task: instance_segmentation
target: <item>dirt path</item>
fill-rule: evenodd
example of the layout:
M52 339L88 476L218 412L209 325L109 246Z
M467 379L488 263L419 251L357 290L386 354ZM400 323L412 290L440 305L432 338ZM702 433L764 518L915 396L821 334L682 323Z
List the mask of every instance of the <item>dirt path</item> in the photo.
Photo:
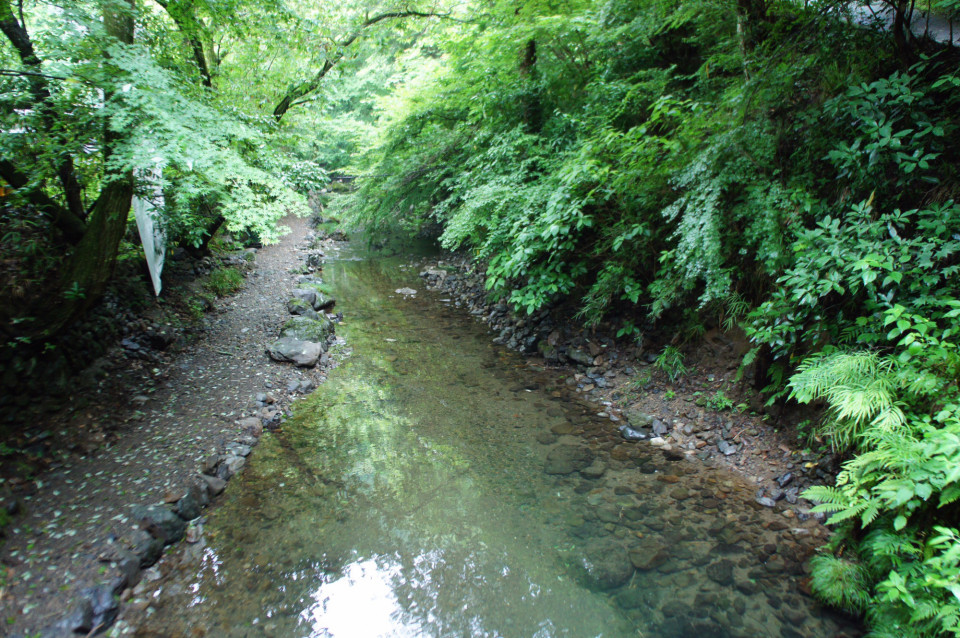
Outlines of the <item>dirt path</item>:
M198 480L198 466L242 435L239 419L255 416L267 423L278 419L291 398L321 381L325 373L319 368L307 371L271 362L264 353L266 345L276 337L278 328L288 317L285 304L296 281L289 269L299 264L298 250L309 230L306 220L291 218L285 222L293 231L278 244L261 249L243 291L222 301L210 327L197 344L176 356L166 367L144 367L139 384L110 389L109 395L125 396L128 403L97 414L96 406L85 411L87 419L110 419L119 439L88 456L73 457L18 488L23 511L9 528L0 570L0 634L18 636L67 635L68 627L50 628L65 618L75 623L111 604L108 588L122 594L120 563L115 560L136 542L142 528L130 508L173 501ZM100 600L89 588L100 585Z

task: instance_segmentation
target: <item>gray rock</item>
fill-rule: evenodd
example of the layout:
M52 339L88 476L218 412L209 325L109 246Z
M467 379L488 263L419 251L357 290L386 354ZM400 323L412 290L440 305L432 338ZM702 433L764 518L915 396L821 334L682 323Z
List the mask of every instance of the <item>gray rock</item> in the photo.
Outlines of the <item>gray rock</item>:
M645 440L650 437L646 432L636 429L628 425L621 425L618 429L624 439L629 440Z
M315 310L325 312L331 310L336 305L337 301L334 297L328 296L322 293L318 292L315 304L314 305Z
M658 419L654 418L652 421L651 427L652 431L655 436L662 436L666 435L669 431L669 427L664 423Z
M734 454L739 450L739 446L736 445L724 440L719 440L717 446L719 451L726 456L729 456Z
M226 486L226 481L215 476L201 475L201 477L205 483L208 494L212 497L221 494L224 490Z
M317 294L316 290L309 288L298 288L291 291L294 298L299 300L311 308L313 308L316 301Z
M789 504L796 504L798 500L799 496L799 488L795 487L791 487L785 491L785 498Z
M231 442L225 446L227 452L236 456L240 456L247 457L251 452L251 447L247 445L241 443L235 442Z
M776 479L779 486L782 489L791 483L794 477L792 473L788 472L781 476Z
M164 542L161 538L157 538L144 530L140 530L134 534L132 551L139 559L139 565L143 568L153 565L160 557L163 551Z
M200 465L200 470L202 474L211 476L215 475L220 459L218 454L211 454L204 458Z
M80 601L58 625L56 628L51 630L49 635L53 636L57 635L56 629L64 630L72 634L77 633L88 633L93 627L93 612L92 603L89 598L83 597Z
M200 487L199 485L193 484L187 490L177 503L176 508L178 516L187 521L192 520L200 516L202 507L209 502L209 498L205 489Z
M283 337L274 342L267 350L267 354L275 361L293 363L299 367L315 367L323 352L323 346L317 342L301 340L293 337Z
M626 583L635 571L625 548L615 541L608 539L594 539L587 544L578 569L580 578L586 586L594 590L603 591L614 589Z
M315 320L320 318L316 310L312 306L302 299L297 298L287 301L287 310L291 315L302 316Z
M247 417L240 420L239 425L243 431L253 436L258 437L263 433L263 426L259 417Z
M139 578L141 559L136 553L122 549L116 551L117 557L117 567L124 582L127 587L134 587L137 583Z
M170 509L164 506L156 505L145 506L138 505L132 508L132 518L146 525L151 534L158 538L168 545L178 541L183 538L187 524Z
M111 626L116 618L119 611L119 602L115 594L116 585L111 584L83 589L80 595L90 604L90 627L78 628L89 632L92 628L99 627L99 631L105 630Z
M324 316L316 320L305 317L294 316L287 321L283 326L280 333L280 337L291 337L303 341L307 341L325 344L327 340L334 332L334 327L332 322Z
M771 508L775 507L776 503L774 500L768 497L763 496L755 499L757 503L765 507Z
M239 472L245 465L246 459L231 453L230 452L218 468L217 477L225 481L229 480L233 476Z
M594 460L594 454L590 449L577 445L558 445L548 453L544 470L546 474L559 475L566 475L583 469L589 466Z
M624 412L624 414L630 426L636 429L647 428L651 426L653 422L653 417L639 410L633 409L629 409Z
M581 349L572 348L567 351L567 357L571 360L582 365L590 366L593 365L594 358L587 352Z

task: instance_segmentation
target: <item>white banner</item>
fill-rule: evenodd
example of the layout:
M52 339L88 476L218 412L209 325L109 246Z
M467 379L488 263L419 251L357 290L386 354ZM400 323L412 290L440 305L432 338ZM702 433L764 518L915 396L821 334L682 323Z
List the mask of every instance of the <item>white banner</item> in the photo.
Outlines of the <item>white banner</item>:
M161 181L160 168L158 167L143 177L148 182L147 189L153 186L153 195L148 199L142 199L136 196L133 198L132 205L148 268L156 295L159 296L162 288L161 276L165 255L166 235L155 203L162 205L163 199L162 190L160 186Z

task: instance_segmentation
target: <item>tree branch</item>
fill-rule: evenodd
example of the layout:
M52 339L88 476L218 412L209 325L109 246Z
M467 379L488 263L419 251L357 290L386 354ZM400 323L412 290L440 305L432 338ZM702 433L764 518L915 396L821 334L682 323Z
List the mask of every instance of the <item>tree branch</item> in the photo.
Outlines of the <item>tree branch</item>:
M29 179L24 175L9 161L5 159L0 159L0 176L14 189L24 191L24 197L40 212L50 217L55 226L62 232L66 240L72 244L79 243L85 231L85 225L83 221L38 189L29 189Z
M56 118L52 105L52 98L40 60L36 53L29 35L24 27L14 15L9 0L0 0L0 29L14 47L24 66L29 69L30 89L46 129L54 135L60 137L56 132ZM76 217L82 219L84 211L81 195L81 188L76 176L71 155L66 152L60 154L56 167L56 171L66 195L67 208Z
M364 20L350 35L336 43L337 51L334 56L326 59L323 66L314 77L291 87L272 112L277 123L293 105L299 104L298 100L318 89L323 78L345 55L345 49L354 43L362 34L365 29L385 20L411 17L424 18L432 17L455 20L448 14L443 13L412 11L395 11L382 13Z

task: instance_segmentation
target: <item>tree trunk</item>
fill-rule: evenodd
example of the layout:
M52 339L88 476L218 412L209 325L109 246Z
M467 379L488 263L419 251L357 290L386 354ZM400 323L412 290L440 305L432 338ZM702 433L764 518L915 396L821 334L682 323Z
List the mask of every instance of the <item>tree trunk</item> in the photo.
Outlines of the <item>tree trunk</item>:
M541 131L543 122L542 106L538 86L536 80L537 46L535 39L530 39L524 47L519 70L520 77L524 81L525 87L523 110L522 116L525 127L529 133L537 134Z

